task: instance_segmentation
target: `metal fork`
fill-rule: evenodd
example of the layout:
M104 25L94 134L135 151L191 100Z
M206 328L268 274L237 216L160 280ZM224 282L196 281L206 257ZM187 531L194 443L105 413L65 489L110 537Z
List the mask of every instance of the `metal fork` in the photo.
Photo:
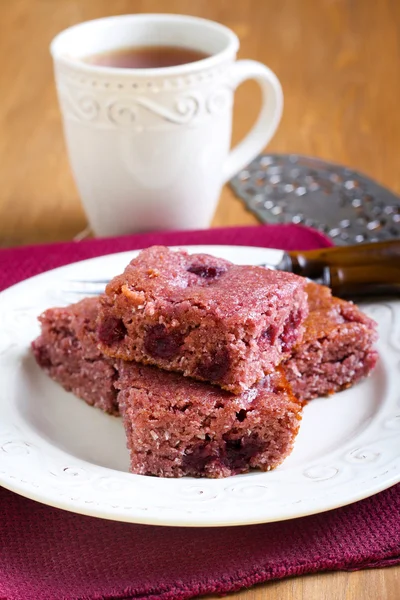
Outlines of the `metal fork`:
M266 268L294 273L306 277L315 282L323 284L331 288L334 295L341 297L388 295L400 295L400 239L381 242L326 248L309 251L292 251L283 253L282 258L278 264L263 264L257 265ZM81 296L95 296L104 292L105 286L109 283L109 279L97 279L93 280L69 280L72 288L63 291Z
M69 286L67 289L63 288L60 292L67 294L75 294L79 296L97 296L102 294L105 290L106 285L111 281L108 279L83 280L77 279L71 279L65 281Z

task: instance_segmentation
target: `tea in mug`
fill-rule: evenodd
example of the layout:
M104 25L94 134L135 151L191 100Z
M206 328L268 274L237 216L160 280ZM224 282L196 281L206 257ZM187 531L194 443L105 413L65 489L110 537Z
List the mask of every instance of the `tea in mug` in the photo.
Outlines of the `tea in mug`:
M209 55L203 52L185 47L165 46L138 46L134 47L122 48L82 58L84 62L94 65L108 67L134 69L146 69L170 67L191 63L207 58Z

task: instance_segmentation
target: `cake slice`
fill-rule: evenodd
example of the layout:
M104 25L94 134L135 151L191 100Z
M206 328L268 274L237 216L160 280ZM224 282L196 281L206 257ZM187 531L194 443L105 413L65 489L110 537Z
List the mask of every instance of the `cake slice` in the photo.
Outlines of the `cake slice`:
M373 345L377 338L377 324L352 303L333 297L329 288L311 282L307 286L309 315L306 320L302 342L296 345L289 360L282 366L295 395L304 400L309 400L316 397L329 395L351 386L370 373L377 361L378 355Z
M98 343L96 335L96 320L99 308L99 298L87 298L75 304L61 308L52 308L45 311L39 318L41 325L41 334L32 344L32 350L38 364L49 376L63 387L66 391L70 391L89 404L97 407L111 414L118 414L117 393L114 384L117 374L113 361L104 355L98 348Z
M68 307L48 309L40 317L42 333L32 344L33 353L39 365L52 379L90 404L112 414L122 413L131 457L131 469L133 473L170 477L189 475L199 477L221 477L246 472L253 468L268 470L279 465L291 451L300 423L302 405L291 393L282 373L277 372L268 376L254 388L236 396L215 386L137 363L120 360L114 361L104 356L97 348L95 323L99 307L99 298L89 298Z
M288 379L295 395L304 400L333 393L354 384L375 366L377 354L372 345L377 337L375 322L362 313L354 304L332 297L329 289L310 282L307 286L310 314L306 321L303 342L295 347L289 360L250 389L235 395L212 385L137 363L111 359L103 355L97 348L96 321L100 306L100 298L89 298L69 307L48 309L40 318L42 333L31 345L37 362L55 381L90 404L112 414L122 413L131 457L131 470L135 473L168 477L194 476L199 477L223 477L248 471L253 468L267 470L277 467L290 452L299 428L302 406L290 390Z
M294 344L300 341L303 322L308 313L307 296L304 289L307 281L298 276L254 266L239 266L222 259L203 254L190 255L184 251L173 251L165 247L152 247L141 252L126 268L123 274L114 278L106 288L106 294L102 297L98 333L101 350L110 357L152 364L166 370L179 372L196 379L210 382L234 393L240 393L252 386L275 368L283 359L288 357Z
M300 425L302 405L292 394L282 373L277 371L267 376L253 388L236 396L215 386L186 378L179 374L166 372L154 367L121 361L119 365L119 377L116 381L120 410L123 417L131 460L131 473L164 477L180 477L185 476L219 478L246 472L254 468L267 471L279 465L291 452Z
M329 288L310 282L307 287L310 314L306 320L303 341L293 349L291 357L283 364L283 368L296 396L304 400L331 394L351 386L370 373L377 361L378 355L373 345L377 338L376 323L352 303L332 297ZM97 349L96 322L100 307L100 298L89 298L68 307L47 309L40 318L42 331L40 336L31 345L38 364L56 381L66 389L91 404L113 414L117 414L117 393L113 385L118 375L116 361L107 357Z

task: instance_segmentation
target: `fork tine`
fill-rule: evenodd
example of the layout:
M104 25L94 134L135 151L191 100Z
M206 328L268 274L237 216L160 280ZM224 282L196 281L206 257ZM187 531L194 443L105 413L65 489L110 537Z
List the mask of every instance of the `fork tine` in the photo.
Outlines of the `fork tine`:
M80 297L85 296L98 296L104 292L105 286L108 282L107 280L98 279L94 280L70 279L71 280L65 281L61 292L70 296L73 295Z
M66 290L65 289L60 291L62 291L62 293L73 295L88 296L97 296L101 295L104 291L104 289L98 290L100 289L94 290L76 290L74 289Z
M110 281L110 279L106 279L86 280L76 279L72 279L68 281L72 282L70 283L89 284L102 284L107 285Z

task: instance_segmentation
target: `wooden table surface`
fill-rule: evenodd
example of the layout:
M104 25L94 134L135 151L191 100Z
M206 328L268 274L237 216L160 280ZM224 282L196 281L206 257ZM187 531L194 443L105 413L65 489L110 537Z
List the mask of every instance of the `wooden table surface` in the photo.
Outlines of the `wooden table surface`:
M276 152L297 152L343 163L365 172L400 194L400 171L398 161L400 134L399 102L400 94L400 0L177 0L141 0L0 0L0 246L70 239L85 228L86 222L67 162L48 48L49 42L57 32L78 22L107 15L134 12L166 12L187 13L220 21L234 30L241 40L240 56L264 62L274 70L282 82L285 96L284 116L278 132L268 148ZM288 600L294 598L312 600L398 600L400 596L400 567L349 573L317 574L259 586L230 596L242 600ZM239 140L252 124L259 106L258 88L254 83L246 83L236 94L233 142ZM213 225L253 224L255 220L226 187L222 194Z

